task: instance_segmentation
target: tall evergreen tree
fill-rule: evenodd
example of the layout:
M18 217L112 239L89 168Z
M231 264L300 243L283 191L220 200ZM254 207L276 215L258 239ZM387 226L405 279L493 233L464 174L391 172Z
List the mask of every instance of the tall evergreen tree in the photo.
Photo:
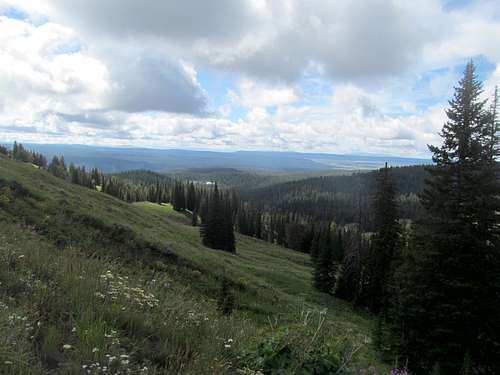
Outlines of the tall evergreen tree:
M366 305L367 283L367 260L369 252L369 246L368 241L364 239L362 234L357 228L344 234L342 238L343 254L343 259L336 273L336 278L335 295L339 298L352 302L356 305Z
M369 304L372 311L376 313L382 312L385 315L387 311L388 285L393 273L392 263L395 256L399 251L401 229L398 220L398 213L396 199L396 192L386 163L385 168L379 171L377 192L374 200L375 226L376 232L372 240L368 264L369 290Z
M223 223L222 234L222 238L221 249L230 252L235 252L235 239L234 232L233 215L231 207L231 203L230 198L226 196L221 203L223 206L223 218L222 216Z
M235 252L235 241L231 206L228 197L220 192L216 183L214 189L208 200L207 210L202 219L202 224L200 228L200 234L202 238L202 243L206 246L212 248L231 252Z
M476 77L472 61L466 67L464 76L456 87L454 96L446 113L448 118L441 131L442 147L430 146L435 164L421 199L426 212L424 218L417 223L415 238L415 252L409 258L414 267L405 267L408 272L402 307L403 311L398 317L397 326L401 327L403 352L410 358L410 365L420 372L431 372L432 368L438 366L442 374L455 375L465 366L477 374L496 374L500 366L500 220L500 191L498 165L498 124L495 110L487 110L481 97L482 85Z
M314 287L320 291L327 293L332 293L335 285L333 256L331 244L331 232L329 228L323 232L320 238L319 245L319 250L314 267L313 277Z
M187 187L186 200L186 208L193 213L196 207L196 194L195 187L193 183L194 182L190 182Z
M317 245L318 248L314 263L313 278L315 288L320 291L332 294L334 293L339 269L343 252L343 245L341 231L335 230L333 234L329 226L328 228L320 233Z
M171 201L173 208L177 211L181 211L185 209L186 207L186 202L184 186L182 182L178 181L176 181L173 188Z

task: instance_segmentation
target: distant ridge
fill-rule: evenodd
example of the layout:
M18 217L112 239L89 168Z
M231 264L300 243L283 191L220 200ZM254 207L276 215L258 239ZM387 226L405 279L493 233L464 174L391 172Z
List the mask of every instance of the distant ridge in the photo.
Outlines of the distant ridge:
M118 172L134 169L145 169L157 172L165 172L196 168L232 168L246 170L275 171L363 170L370 170L380 168L387 162L393 166L416 165L431 164L431 159L409 158L393 156L369 155L356 155L267 151L242 151L228 152L173 149L132 148L54 144L23 144L28 148L41 153L50 158L54 155L64 155L67 162L71 162L88 167L97 167L107 173Z

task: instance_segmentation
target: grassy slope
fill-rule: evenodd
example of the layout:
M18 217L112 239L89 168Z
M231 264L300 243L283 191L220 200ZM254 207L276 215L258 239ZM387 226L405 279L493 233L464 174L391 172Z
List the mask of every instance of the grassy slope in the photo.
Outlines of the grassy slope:
M343 302L316 292L311 288L311 267L307 256L243 236L237 236L237 254L233 255L205 248L200 243L198 229L189 226L189 220L166 205L161 206L149 203L128 204L101 193L67 183L29 165L0 158L0 178L7 181L16 181L24 187L38 195L37 199L23 207L24 211L39 214L43 211L49 216L54 216L61 204L80 214L97 218L107 225L121 224L131 228L134 234L178 256L187 267L180 267L174 264L165 265L165 272L179 285L189 287L190 293L186 301L208 301L208 306L213 306L213 299L222 274L230 278L238 292L238 309L234 318L246 323L253 331L258 332L268 327L269 318L285 323L294 321L299 313L306 308L317 309L327 308L327 318L325 326L333 337L348 334L352 340L363 341L372 334L372 321ZM368 343L361 349L358 361L364 365L376 362L376 354ZM126 263L127 272L148 274L148 270ZM3 236L9 239L14 231L12 225L9 230L3 230ZM0 219L11 220L12 213L0 212ZM34 235L30 241L47 241ZM17 227L18 236L28 231ZM26 250L38 246L31 244ZM81 247L88 247L88 243L83 243Z

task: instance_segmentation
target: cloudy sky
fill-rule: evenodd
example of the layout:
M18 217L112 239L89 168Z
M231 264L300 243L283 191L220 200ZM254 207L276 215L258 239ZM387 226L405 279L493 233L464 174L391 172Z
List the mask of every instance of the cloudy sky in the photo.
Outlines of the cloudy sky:
M0 0L0 140L45 143L63 143L227 150L285 150L342 153L370 153L428 157L426 144L437 144L447 102L467 60L474 59L480 78L485 81L485 96L500 82L500 5L498 1L436 0L182 0Z

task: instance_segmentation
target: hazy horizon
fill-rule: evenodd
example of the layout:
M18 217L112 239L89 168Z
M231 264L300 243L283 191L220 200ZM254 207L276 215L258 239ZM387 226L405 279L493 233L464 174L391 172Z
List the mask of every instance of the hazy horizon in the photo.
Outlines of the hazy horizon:
M385 157L405 159L424 160L430 161L431 157L415 157L400 155L362 152L344 153L339 153L324 151L325 152L285 150L259 149L234 149L185 147L184 148L174 147L152 146L117 145L84 144L80 143L49 143L23 142L17 139L12 142L4 141L0 141L0 145L8 146L8 148L12 147L14 141L29 147L34 146L50 146L73 147L99 148L106 149L124 149L141 150L164 151L185 151L202 152L225 153L271 153L284 154L288 153L305 154L333 155L337 156L372 157Z

